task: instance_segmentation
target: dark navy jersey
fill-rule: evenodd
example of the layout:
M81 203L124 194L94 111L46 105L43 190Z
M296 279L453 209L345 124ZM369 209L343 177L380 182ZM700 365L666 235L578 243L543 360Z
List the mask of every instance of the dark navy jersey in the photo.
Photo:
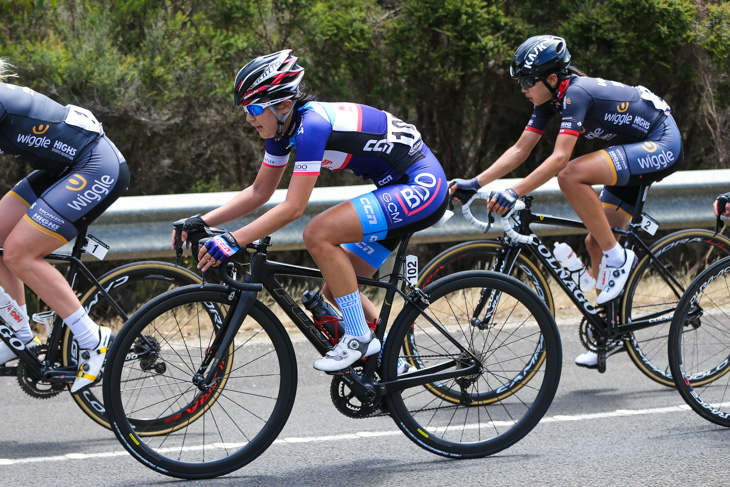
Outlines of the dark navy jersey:
M613 144L631 143L644 140L663 120L663 115L670 112L669 106L660 98L642 86L628 86L618 82L588 77L581 77L573 75L559 87L559 103L550 102L534 107L532 116L525 130L536 132L542 134L550 120L559 112L561 116L560 133L576 136L584 136L589 139L599 139L609 141Z
M102 126L88 110L72 105L63 106L47 97L28 88L0 82L0 155L5 154L15 155L27 161L35 169L44 169L53 174L58 174L71 165L84 153L84 148L104 134Z
M387 112L364 105L352 103L336 103L308 102L297 109L294 116L295 132L292 136L279 139L267 139L264 165L279 167L286 165L290 151L296 148L294 174L319 174L322 167L332 170L348 169L364 179L370 179L379 187L399 180L414 163L425 157L429 152L421 139L421 135L413 125L406 123Z

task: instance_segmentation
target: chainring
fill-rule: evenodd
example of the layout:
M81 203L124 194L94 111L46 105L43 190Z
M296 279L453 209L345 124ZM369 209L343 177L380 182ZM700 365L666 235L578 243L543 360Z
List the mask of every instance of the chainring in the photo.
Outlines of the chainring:
M606 351L609 355L622 348L625 335L618 339L613 340L609 340L609 342L613 342L608 346L599 344L593 332L592 327L584 317L579 326L579 336L581 343L586 350L598 353L600 351Z
M342 377L337 375L333 376L330 389L332 402L338 411L349 418L360 419L367 418L382 414L379 398L371 402L363 402L349 387ZM362 374L363 370L362 366L352 367L357 374ZM376 371L374 379L378 380L380 379Z
M66 384L62 383L50 383L34 377L30 374L24 362L19 361L17 368L17 379L21 389L28 395L37 399L48 399L57 395L66 389ZM45 344L31 349L36 356L45 355L47 348Z

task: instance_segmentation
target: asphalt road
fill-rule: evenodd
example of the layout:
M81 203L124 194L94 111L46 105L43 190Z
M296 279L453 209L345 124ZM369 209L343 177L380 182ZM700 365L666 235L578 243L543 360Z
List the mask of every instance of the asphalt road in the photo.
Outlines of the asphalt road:
M13 377L0 378L4 406L0 431L0 486L166 486L175 484L217 486L418 486L631 485L658 486L700 484L704 486L727 485L730 474L730 430L706 422L686 407L676 391L651 382L635 368L625 353L610 357L605 375L573 366L573 358L581 352L575 325L561 324L564 352L563 375L556 399L542 422L524 440L495 456L476 460L450 460L428 453L406 439L388 417L359 420L349 419L337 413L329 399L329 377L312 369L314 351L308 344L296 343L300 376L299 393L292 416L279 438L261 457L242 469L220 478L206 481L182 481L157 474L138 463L123 450L110 431L102 429L85 416L66 392L45 402L31 399L20 390Z

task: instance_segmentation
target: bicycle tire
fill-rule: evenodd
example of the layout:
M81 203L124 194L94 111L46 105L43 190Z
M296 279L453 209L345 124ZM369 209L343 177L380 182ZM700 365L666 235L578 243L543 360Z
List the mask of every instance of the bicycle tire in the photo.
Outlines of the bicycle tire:
M210 285L204 287L192 286L170 291L146 304L128 321L112 345L107 362L103 387L104 399L112 429L123 446L142 464L162 474L185 479L211 478L239 469L262 454L280 433L292 409L296 390L296 359L291 341L277 317L257 300L236 336L231 360L227 360L227 371L220 376L224 383L212 391L218 396L211 403L191 381L199 369L204 352L214 337L216 325L210 321L215 315L208 311L212 306L227 312L235 303L234 293L226 286ZM159 345L153 369L145 373L139 362L127 354L139 339L148 340L153 336ZM174 417L179 423L175 429L152 436L143 436L135 423L143 413L153 420ZM201 405L201 399L208 403L188 419L173 416L175 412L185 415Z
M661 313L664 320L651 327L633 332L624 341L629 356L642 373L654 381L669 387L674 387L667 354L667 344L673 311L678 303L682 293L677 296L660 276L656 268L647 254L641 258L627 280L626 291L621 308L623 323L635 322L652 313ZM720 234L701 229L689 229L675 232L664 237L650 246L651 250L682 286L682 292L706 268L722 258L730 255L730 239Z
M501 242L486 240L476 240L455 245L443 251L426 264L420 272L418 282L418 287L422 288L440 278L456 272L470 270L481 270L494 271L494 259L502 253L505 247ZM544 272L540 268L541 264L534 261L527 253L520 253L517 258L511 276L516 278L533 290L546 304L554 316L555 307L552 293Z
M423 448L436 454L454 458L475 458L490 455L506 449L527 435L547 412L559 385L562 362L561 341L555 320L546 305L533 291L516 279L497 273L485 271L469 271L453 274L436 281L423 290L429 298L424 313L437 321L447 333L481 360L481 372L468 377L458 377L441 383L409 388L386 396L386 405L395 422L407 437ZM385 381L397 379L397 359L410 359L404 348L407 335L414 334L418 350L418 369L455 359L460 364L467 358L443 332L426 320L417 306L407 305L397 317L386 341L382 368ZM498 291L499 299L486 315L489 322L477 327L470 317L483 289ZM451 399L457 393L453 392L440 396L433 393L434 389L459 391L460 402L454 403Z
M669 337L669 355L670 369L678 391L688 405L701 417L713 423L730 428L730 353L730 257L716 263L704 271L693 281L680 301L672 321Z
M106 273L98 279L100 284L129 316L151 299L170 289L191 284L201 283L202 279L196 274L184 268L170 263L154 261L141 261L120 266ZM97 287L92 286L81 295L80 302L94 322L110 327L116 335L124 323L118 313L104 297ZM101 381L80 393L71 395L77 405L95 422L109 430L110 426L101 397ZM61 359L64 366L74 365L78 364L78 347L70 330L65 326L61 347Z

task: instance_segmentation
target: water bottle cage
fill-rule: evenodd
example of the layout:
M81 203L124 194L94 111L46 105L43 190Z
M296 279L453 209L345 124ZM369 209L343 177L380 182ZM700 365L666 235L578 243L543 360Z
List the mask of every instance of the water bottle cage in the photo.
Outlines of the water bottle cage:
M336 317L330 315L324 314L319 320L315 320L315 325L333 345L337 344L340 338L339 335L339 331L338 322L342 321L342 318ZM334 330L334 336L332 336L332 333L323 325L327 324L332 325L332 329Z

